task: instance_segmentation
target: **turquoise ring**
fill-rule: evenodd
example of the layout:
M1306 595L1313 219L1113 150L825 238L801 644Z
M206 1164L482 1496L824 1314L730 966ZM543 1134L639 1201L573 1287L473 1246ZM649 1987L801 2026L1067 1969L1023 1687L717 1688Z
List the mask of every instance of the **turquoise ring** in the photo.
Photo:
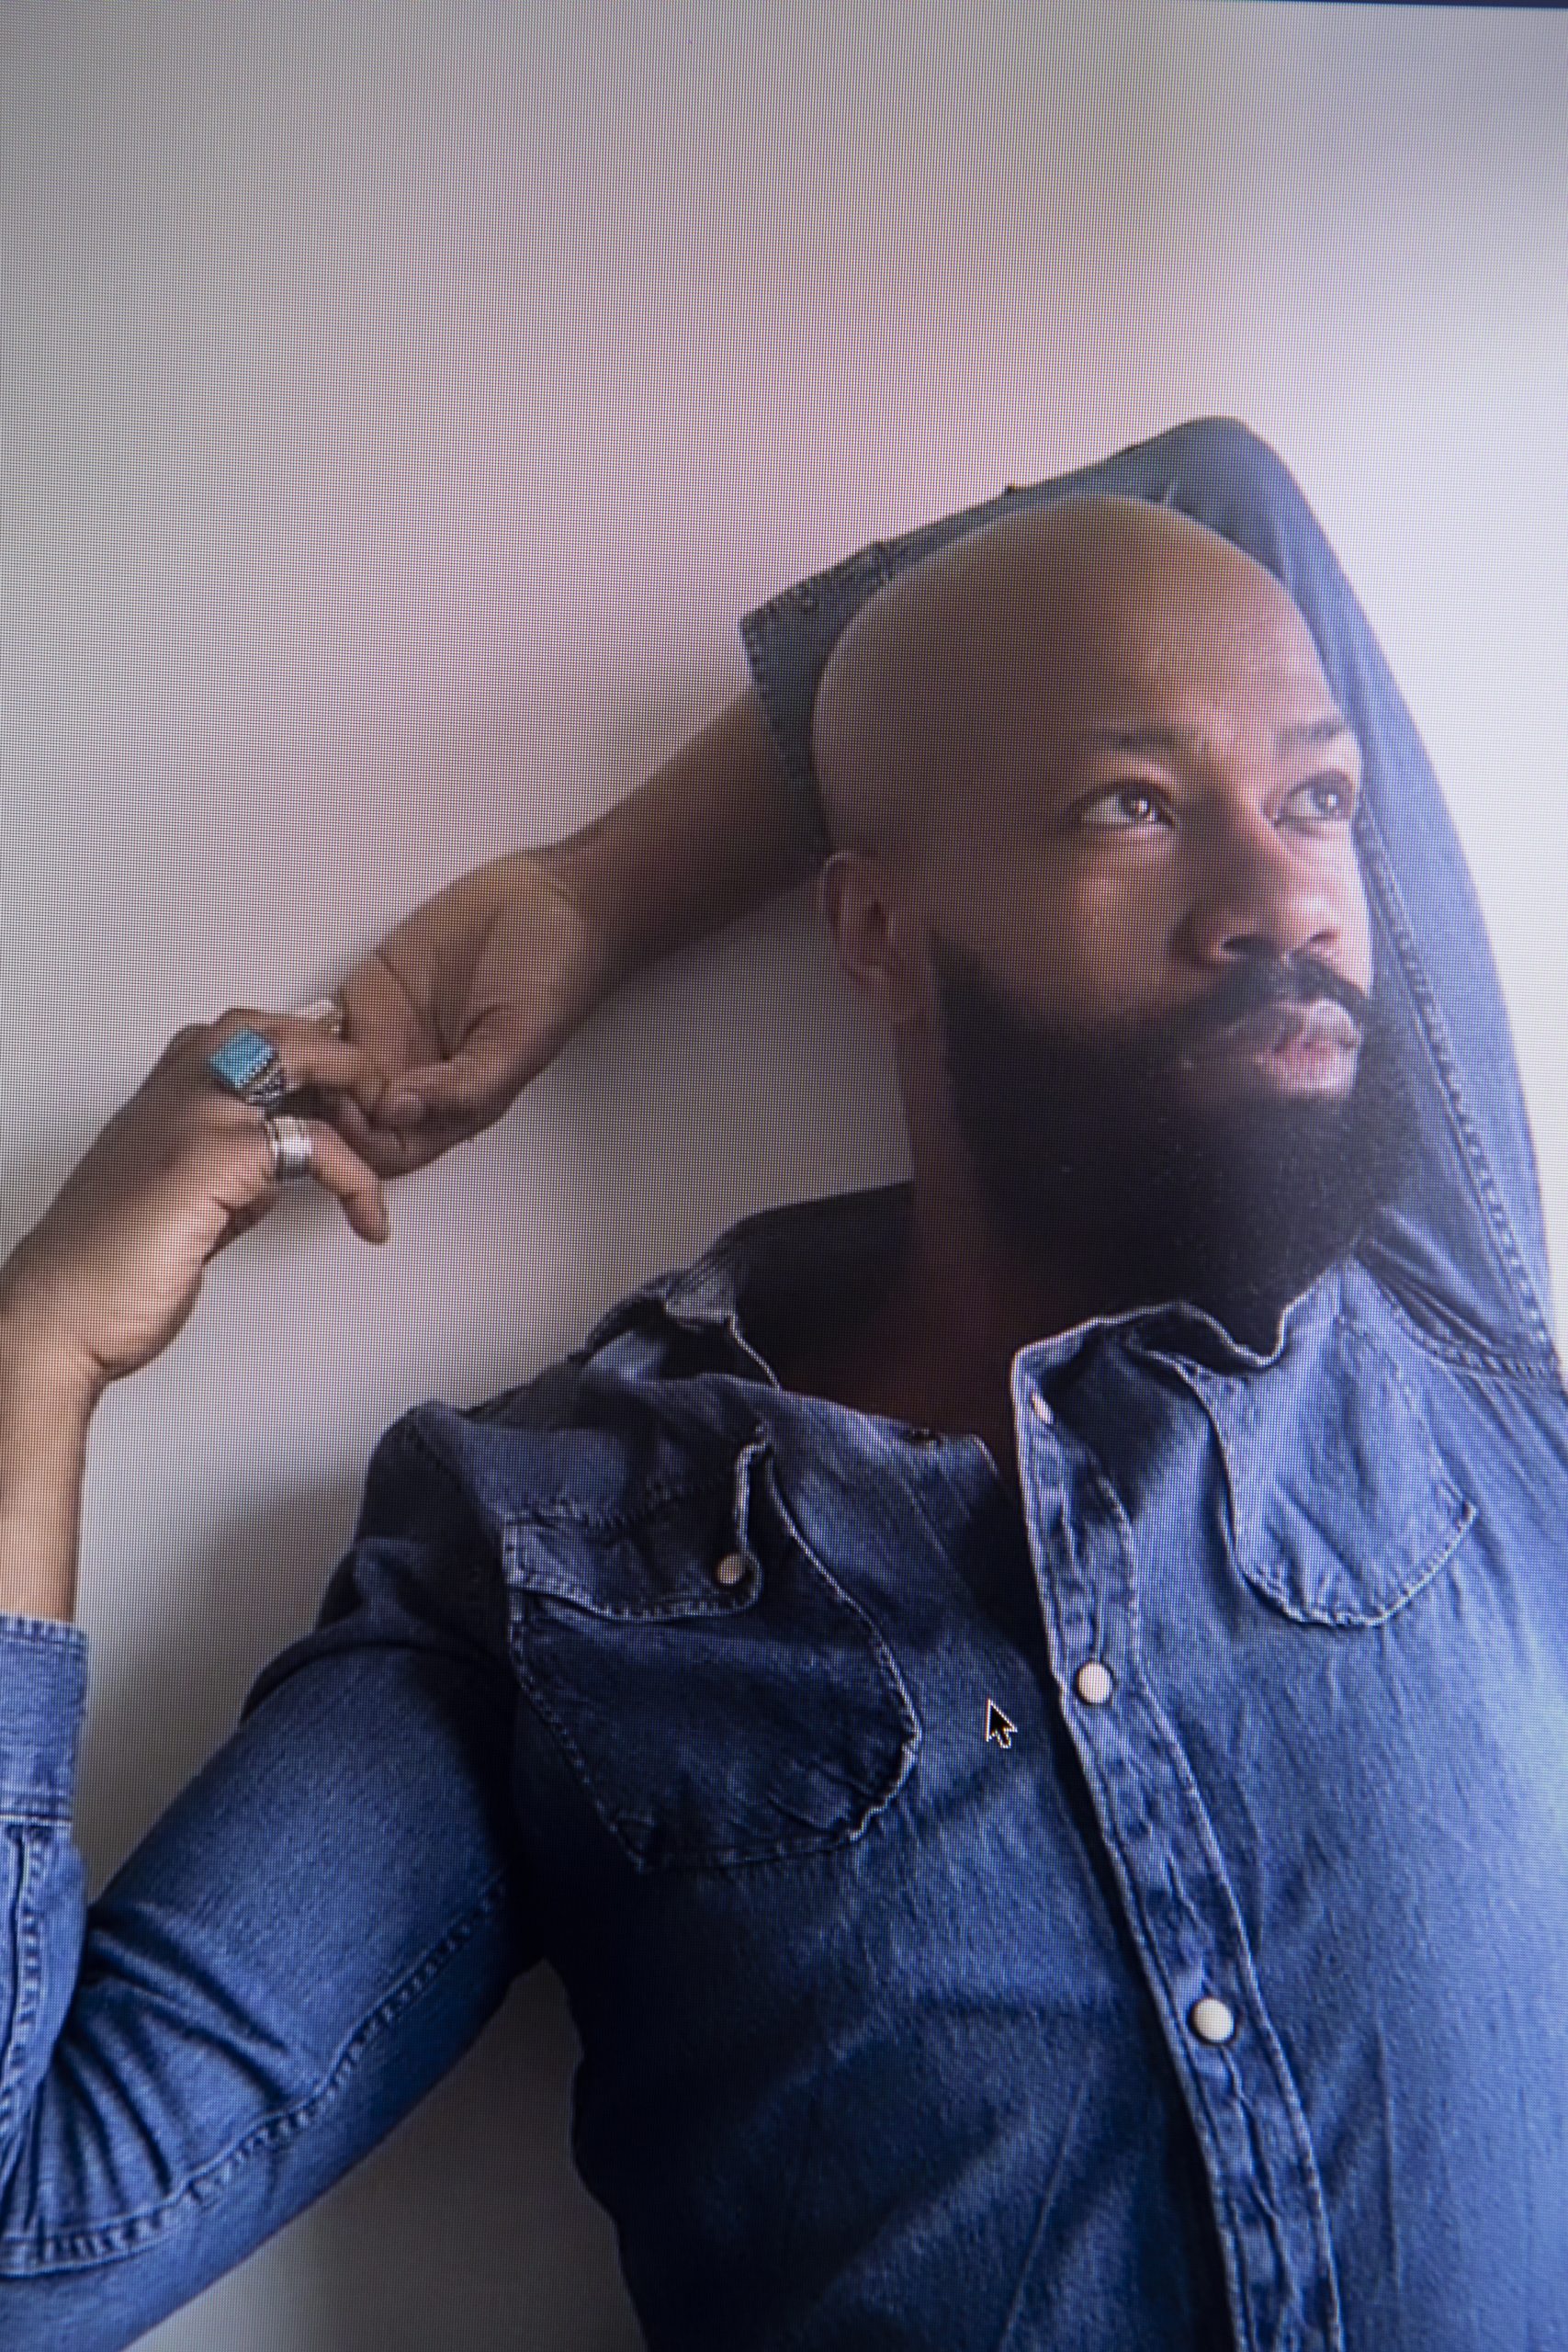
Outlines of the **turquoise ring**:
M291 1089L276 1046L252 1027L244 1027L233 1034L208 1060L208 1067L225 1090L267 1112L284 1101Z

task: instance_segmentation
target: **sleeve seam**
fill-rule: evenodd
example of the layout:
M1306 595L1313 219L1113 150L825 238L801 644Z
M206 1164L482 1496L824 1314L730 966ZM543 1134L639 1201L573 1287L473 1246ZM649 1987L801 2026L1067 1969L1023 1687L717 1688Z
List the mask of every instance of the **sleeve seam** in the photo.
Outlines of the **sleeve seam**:
M1499 1270L1542 1368L1554 1369L1556 1352L1551 1328L1522 1255L1506 1206L1498 1191L1484 1143L1475 1129L1465 1102L1461 1075L1417 944L1412 933L1382 833L1370 811L1362 843L1369 870L1434 1069L1472 1190L1485 1223Z
M16 1898L12 1907L12 1960L15 1999L0 2041L0 2139L9 2134L12 2123L17 2092L39 2007L42 1971L38 1916L32 1900L33 1852L36 1838L24 1827L7 1824L7 1841L14 1843L17 1853Z

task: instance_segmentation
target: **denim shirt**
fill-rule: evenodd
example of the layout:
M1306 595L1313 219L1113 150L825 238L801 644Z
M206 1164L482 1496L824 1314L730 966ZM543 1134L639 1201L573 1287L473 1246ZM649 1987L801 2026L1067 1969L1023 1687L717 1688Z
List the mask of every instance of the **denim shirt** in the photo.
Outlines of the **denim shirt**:
M581 2039L572 2141L581 2176L615 2218L627 2283L651 2346L930 2352L1564 2352L1568 2329L1568 1406L1555 1343L1536 1174L1503 1003L1456 839L1407 713L1304 501L1278 458L1239 425L1203 420L1020 496L1109 487L1179 504L1268 560L1301 604L1367 763L1359 836L1377 974L1422 1124L1411 1182L1357 1250L1287 1306L1265 1351L1180 1300L1095 1318L1021 1350L1010 1369L1021 1509L980 1438L920 1430L782 1386L773 1336L881 1277L906 1227L907 1185L762 1212L617 1305L567 1362L474 1408L423 1403L382 1435L317 1628L262 1675L237 1730L88 1911L68 1824L85 1650L74 1628L1 1620L0 2343L117 2346L238 2259L371 2147L471 2042L517 1973L543 1957L560 1973ZM885 545L747 617L752 665L797 782L812 682L856 602L935 539Z

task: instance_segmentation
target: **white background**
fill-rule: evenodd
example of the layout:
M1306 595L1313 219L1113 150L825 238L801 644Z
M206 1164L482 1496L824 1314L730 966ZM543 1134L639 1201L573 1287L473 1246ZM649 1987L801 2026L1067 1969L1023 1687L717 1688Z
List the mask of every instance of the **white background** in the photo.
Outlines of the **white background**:
M1561 1062L1567 820L1562 744L1567 23L1536 12L1277 6L549 6L376 0L10 0L0 62L17 191L8 335L13 563L5 842L3 1247L10 1247L182 1022L317 994L427 893L484 856L571 828L630 787L745 680L735 617L759 598L860 544L1207 412L1240 415L1273 441L1305 487L1374 621L1447 786L1494 930L1539 1146L1561 1308L1568 1299L1568 1099ZM310 1622L379 1430L423 1396L474 1402L565 1349L612 1296L755 1205L903 1172L897 1105L879 1042L838 981L806 894L665 967L599 1019L490 1135L390 1192L393 1242L367 1250L323 1198L298 1193L218 1265L173 1351L106 1400L92 1440L82 1599L95 1679L80 1821L96 1883L224 1732L258 1666ZM162 2352L397 2352L632 2345L608 2228L564 2154L571 2034L552 1984L527 1984L451 2082L355 2177L154 2339Z

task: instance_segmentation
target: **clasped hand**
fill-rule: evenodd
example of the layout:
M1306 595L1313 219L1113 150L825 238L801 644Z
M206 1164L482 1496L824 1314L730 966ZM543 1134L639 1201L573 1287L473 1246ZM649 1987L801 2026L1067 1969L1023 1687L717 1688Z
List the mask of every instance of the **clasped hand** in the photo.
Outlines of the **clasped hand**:
M333 990L345 1011L344 1038L361 1047L386 1083L373 1116L352 1093L339 1096L330 1114L355 1152L382 1178L412 1172L496 1122L609 991L615 978L607 947L543 854L526 851L504 854L465 875L414 910Z
M276 1046L290 1084L289 1112L310 1114L313 1180L339 1198L351 1228L367 1240L385 1241L390 1229L381 1182L419 1169L495 1122L614 984L610 956L544 855L521 851L496 859L449 885L404 920L335 987L345 1013L341 1039L302 1016L236 1006L209 1024L187 1023L175 1034L141 1087L103 1128L40 1220L0 1269L0 1311L6 1340L92 1397L163 1352L191 1316L209 1261L275 1207L281 1192L261 1117L214 1080L207 1057L242 1025L256 1026Z

